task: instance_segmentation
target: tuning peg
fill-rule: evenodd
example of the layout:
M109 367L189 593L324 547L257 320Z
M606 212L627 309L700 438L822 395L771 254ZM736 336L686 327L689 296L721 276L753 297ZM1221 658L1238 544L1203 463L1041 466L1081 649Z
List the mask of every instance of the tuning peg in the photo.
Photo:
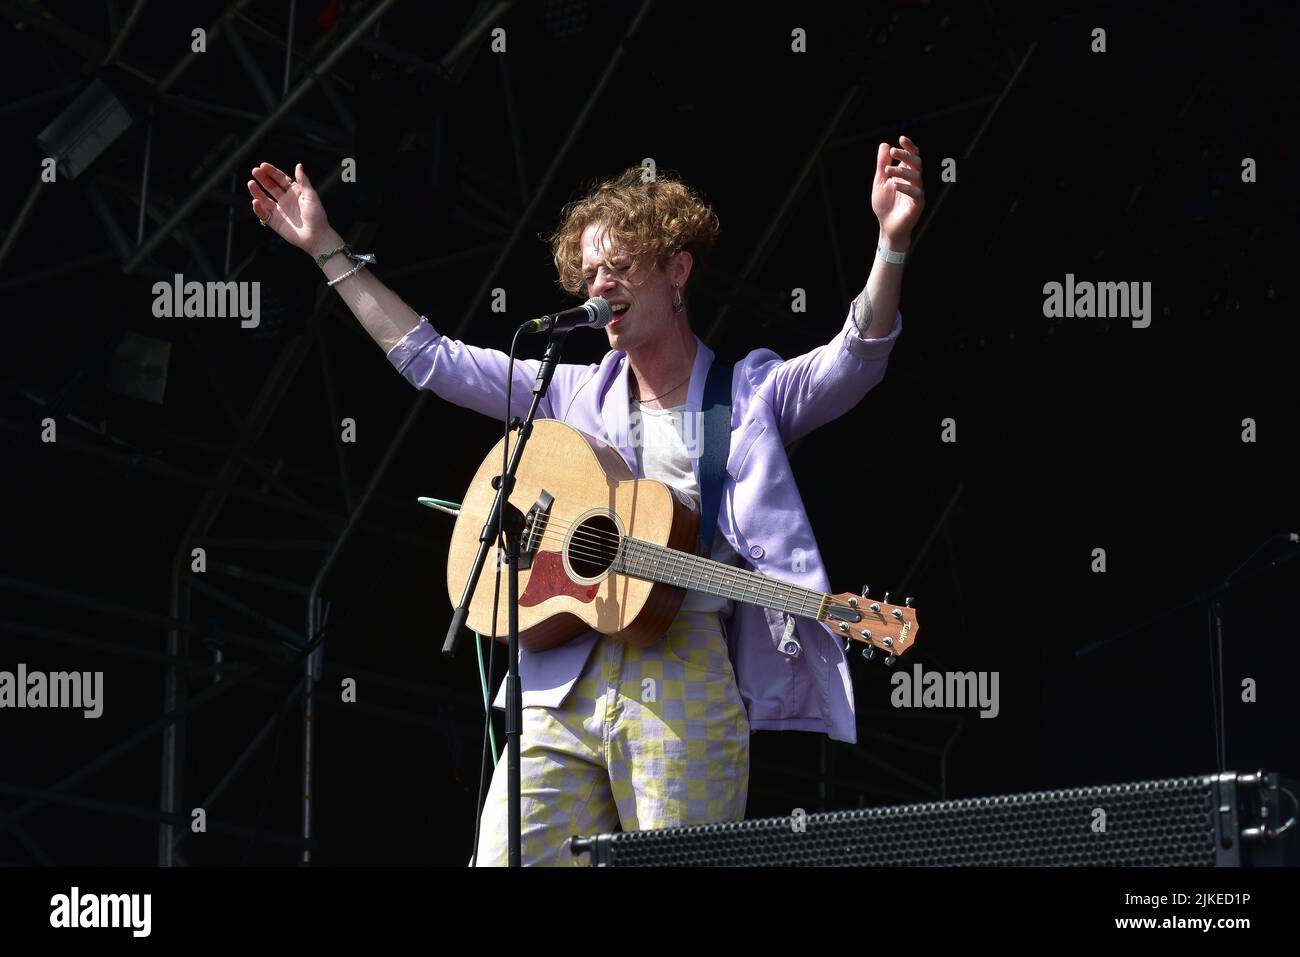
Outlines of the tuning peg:
M864 585L861 591L861 597L865 598L869 596L869 587L866 585Z
M901 609L895 608L892 612L892 617L896 620L901 620L903 616Z
M885 591L882 601L887 604L889 601L890 591Z
M862 649L861 655L867 660L873 660L876 654L876 649L872 646L868 645Z
M887 667L893 665L897 659L897 655L891 654L884 659L884 662Z
M844 644L844 649L843 649L846 654L851 650L852 639L846 636Z
M910 596L905 597L904 606L910 608L913 606L911 604L914 599Z

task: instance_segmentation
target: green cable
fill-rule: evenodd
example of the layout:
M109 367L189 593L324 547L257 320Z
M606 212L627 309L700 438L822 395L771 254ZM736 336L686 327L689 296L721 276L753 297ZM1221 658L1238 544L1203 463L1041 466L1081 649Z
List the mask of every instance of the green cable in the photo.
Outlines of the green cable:
M416 499L421 504L432 503L459 510L461 507L461 503L430 497L422 496Z
M498 750L495 735L495 729L491 717L491 706L482 646L482 636L475 631L476 643L476 653L482 694L494 767L499 763ZM440 507L444 509L452 509L459 511L462 503L436 498L423 496L416 499L422 505Z
M480 679L484 703L494 767L498 764L498 750L496 742L494 725L491 719L491 709L482 646L482 636L475 632L476 642L476 648Z

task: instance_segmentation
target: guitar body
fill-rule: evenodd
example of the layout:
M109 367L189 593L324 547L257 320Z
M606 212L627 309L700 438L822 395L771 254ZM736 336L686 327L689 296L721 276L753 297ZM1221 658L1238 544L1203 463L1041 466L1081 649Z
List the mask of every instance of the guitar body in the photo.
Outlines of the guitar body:
M691 553L694 548L701 515L689 497L657 480L636 480L618 450L557 420L537 420L523 455L509 502L530 518L531 548L519 570L519 645L532 652L554 648L592 629L642 647L655 643L667 630L685 598L687 589L611 571L614 548L623 536ZM452 535L447 566L447 588L453 607L459 603L479 548L479 538L496 496L491 480L502 472L504 438L486 455L464 497ZM505 643L508 631L507 570L503 565L495 631L492 624L496 545L490 551L468 611L467 627ZM512 451L518 432L511 431L508 441Z

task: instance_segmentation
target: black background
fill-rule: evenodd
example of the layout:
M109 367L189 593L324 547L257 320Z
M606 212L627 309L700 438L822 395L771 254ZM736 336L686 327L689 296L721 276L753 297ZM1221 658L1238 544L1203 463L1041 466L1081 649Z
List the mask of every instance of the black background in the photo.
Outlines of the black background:
M0 819L137 734L139 740L0 833L0 862L149 864L157 861L160 737L145 730L162 715L164 624L119 612L168 613L171 565L208 485L232 456L243 465L211 525L214 536L334 540L417 398L351 317L321 292L314 264L256 225L243 184L253 162L304 163L319 186L344 155L357 158L358 183L336 185L325 201L334 225L380 255L378 274L445 333L504 349L517 322L564 303L541 235L584 183L650 157L704 191L723 223L719 244L693 300L698 333L731 303L713 347L725 361L764 346L790 357L830 340L869 271L877 230L868 197L877 143L907 133L924 152L928 203L903 289L903 331L884 381L854 410L791 449L792 464L836 589L916 594L923 632L910 665L1000 672L1001 715L892 710L886 669L854 659L860 742L855 748L802 733L755 736L748 817L1211 772L1215 765L1206 607L1177 607L1222 580L1273 534L1300 529L1295 503L1295 7L1285 4L870 3L858 9L656 2L629 39L639 4L521 3L502 15L509 52L497 56L481 36L448 74L437 66L474 18L474 4L399 3L327 73L352 129L318 88L254 147L248 135L268 108L226 39L192 55L189 31L220 16L223 3L150 4L107 68L111 4L45 3L58 29L8 11L3 19L5 218L12 223L33 187L39 196L0 272L5 319L0 428L0 669L104 671L106 713L0 712ZM500 426L431 396L401 444L323 590L331 605L316 754L317 863L464 863L472 838L482 714L471 644L451 663L438 654L450 613L443 579L450 519L414 504L418 494L457 500ZM301 717L285 699L299 674L267 626L203 594L194 594L191 694L211 688L210 643L258 672L196 710L186 723L184 808L207 796L268 719L273 730L179 850L188 864L292 864L300 801ZM1294 738L1296 571L1294 562L1234 589L1226 611L1228 766L1300 773ZM96 75L110 83L138 120L83 177L34 187L43 153L35 138ZM222 265L232 210L232 260L262 284L262 327L151 315L153 279ZM1043 283L1077 279L1153 283L1154 321L1043 318ZM128 276L113 229L133 248L149 105L155 114L149 193L165 220L228 155L240 159L183 224ZM107 389L111 357L127 332L172 342L165 402L157 406ZM280 94L287 4L250 3L238 31L274 94ZM210 573L204 581L299 635L306 629L304 596ZM325 3L301 0L294 51L314 64L371 6L349 3L331 28ZM323 551L209 550L209 557L309 587ZM283 351L301 334L314 340L259 435L238 432ZM504 318L474 295L570 133L577 135L496 277L511 305ZM573 336L566 361L598 361L604 337ZM150 82L191 56L200 57L161 99ZM853 88L858 88L805 180L799 178ZM357 419L359 442L339 448L337 418ZM341 678L359 680L358 704L336 702ZM612 77L577 123L608 62L622 50ZM773 221L777 231L748 277L741 275ZM1288 553L1274 542L1241 575ZM38 441L43 417L57 419L58 443ZM807 290L808 313L788 311L793 288ZM1092 28L1107 30L1107 53L1090 53ZM1078 649L1121 632L1125 637L1083 658ZM808 53L789 51L793 28L807 30ZM1239 701L1244 678L1258 682L1258 703ZM1258 182L1241 182L1242 158L1257 160ZM957 159L957 183L939 179L945 157ZM939 441L946 417L957 420L957 443ZM1244 418L1256 420L1258 441L1241 442ZM1090 571L1097 547L1106 549L1106 574Z

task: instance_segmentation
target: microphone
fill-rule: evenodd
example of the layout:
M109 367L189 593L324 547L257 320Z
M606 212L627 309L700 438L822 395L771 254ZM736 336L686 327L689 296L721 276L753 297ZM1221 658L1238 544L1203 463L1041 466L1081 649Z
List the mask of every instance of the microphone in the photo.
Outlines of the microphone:
M606 300L600 297L592 297L583 304L576 307L528 321L521 326L521 331L532 333L539 332L565 333L578 328L602 328L612 320L611 308Z

